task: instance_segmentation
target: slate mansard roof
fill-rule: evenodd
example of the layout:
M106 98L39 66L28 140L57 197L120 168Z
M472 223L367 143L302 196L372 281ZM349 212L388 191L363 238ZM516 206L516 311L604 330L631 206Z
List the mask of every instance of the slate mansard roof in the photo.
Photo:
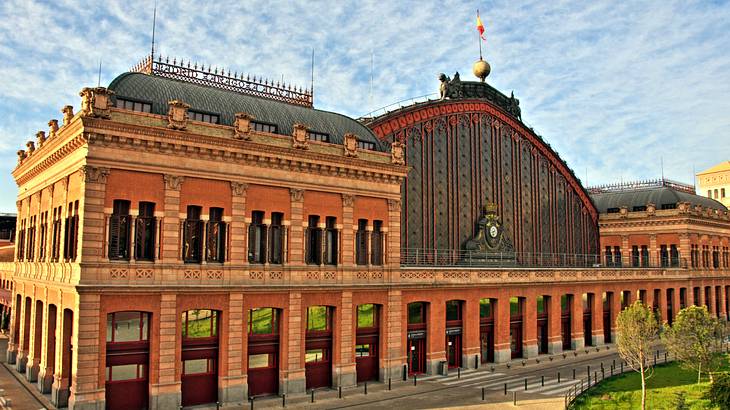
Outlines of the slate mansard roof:
M642 207L650 203L656 204L657 209L661 209L663 205L675 205L680 202L689 202L692 206L699 205L703 207L724 211L728 209L719 202L702 196L681 191L667 187L659 187L621 192L612 192L592 193L591 197L600 213L607 213L609 209L617 209L623 206L627 207L630 212L635 207Z
M180 100L190 105L192 111L219 115L220 124L233 126L236 112L244 112L255 117L255 121L277 125L277 133L291 136L295 122L306 125L309 131L328 134L331 144L342 144L344 135L348 133L355 134L359 140L374 143L376 151L387 152L389 145L379 140L370 129L353 119L344 115L295 105L244 94L136 72L128 72L118 76L110 83L108 88L116 93L112 99L121 98L139 102L151 103L152 114L168 115L168 101Z

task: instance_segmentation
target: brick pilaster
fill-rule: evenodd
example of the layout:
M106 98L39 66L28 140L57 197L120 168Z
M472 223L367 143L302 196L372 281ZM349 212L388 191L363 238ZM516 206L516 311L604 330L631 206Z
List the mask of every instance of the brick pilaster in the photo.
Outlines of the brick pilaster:
M232 202L230 232L231 238L229 254L231 263L236 264L248 264L247 251L247 230L245 222L246 204L246 198L247 184L235 182L231 182Z
M290 190L291 206L291 223L289 239L289 261L295 265L300 265L304 264L304 242L303 227L304 217L303 213L304 197L304 190L291 188Z
M181 231L179 214L180 212L180 189L185 177L166 174L164 177L165 184L163 209L164 215L162 223L162 253L161 258L163 262L168 263L181 262L180 229Z
M80 191L84 193L79 200L79 249L77 261L90 262L99 262L102 258L103 252L105 221L104 207L106 183L110 170L108 168L86 165L81 168L82 177Z
M403 313L402 291L392 289L388 291L387 317L384 322L385 330L384 334L386 350L384 366L386 370L385 375L395 380L400 376L401 367L406 363L406 357L405 346L403 346L403 336L406 330L403 325Z
M100 374L99 352L100 316L100 294L79 294L74 311L77 317L72 330L72 343L74 350L72 356L73 382L72 394L69 400L69 408L78 407L83 403L92 403L104 400L103 386L99 386Z
M339 351L339 363L335 363L335 373L337 376L334 381L334 385L344 387L356 385L356 374L354 344L355 344L353 323L354 309L351 291L343 291L341 294L341 306L338 317Z
M346 267L350 267L355 265L355 244L353 228L354 220L354 195L344 194L342 196L343 212L342 227L342 264Z

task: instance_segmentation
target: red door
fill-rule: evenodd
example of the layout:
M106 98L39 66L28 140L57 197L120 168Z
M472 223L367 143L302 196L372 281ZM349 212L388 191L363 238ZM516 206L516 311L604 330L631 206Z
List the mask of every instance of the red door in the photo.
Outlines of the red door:
M332 382L332 342L331 333L317 338L307 337L306 343L305 362L306 389L312 389L331 386Z
M148 354L148 343L143 343L137 348L130 346L126 349L115 349L107 352L107 364L105 390L105 401L107 410L148 410L148 378L147 365L149 361Z
M561 326L562 342L562 346L563 350L571 350L572 345L571 340L571 319L570 314L563 314L561 318Z
M482 325L480 333L480 339L481 363L494 362L494 342L493 327L492 323L487 325Z
M511 342L510 344L511 352L511 356L513 359L522 357L522 321L516 322L512 321L510 325L510 338Z
M218 355L217 338L214 346L206 345L205 343L195 344L188 342L183 345L182 358L183 365L182 382L181 388L182 392L182 406L188 406L216 402L218 397L217 386L217 359Z
M368 334L358 332L356 340L356 359L357 383L373 380L378 380L379 366L379 357L378 346L379 340L377 332Z
M462 355L462 351L461 347L462 343L462 339L461 334L455 334L453 335L447 335L446 339L447 349L447 356L448 364L449 368L454 368L461 367Z
M425 364L426 360L425 359L426 341L425 337L418 339L408 339L408 362L409 374L416 374L425 373L426 368Z
M255 336L249 335L248 360L248 382L249 396L254 396L278 394L278 363L279 339L278 335L270 336Z

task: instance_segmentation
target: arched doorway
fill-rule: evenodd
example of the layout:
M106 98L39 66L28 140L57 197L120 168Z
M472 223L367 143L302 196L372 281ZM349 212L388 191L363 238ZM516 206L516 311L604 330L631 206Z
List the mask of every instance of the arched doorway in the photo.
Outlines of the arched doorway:
M407 345L408 369L409 374L418 374L426 372L427 324L427 308L428 304L424 302L416 302L408 304Z
M357 380L358 383L372 380L378 380L379 372L379 338L380 324L379 315L380 309L378 305L372 304L363 304L357 306L356 313L356 337L355 348Z
M107 409L112 410L141 409L148 409L148 404L149 334L150 313L145 312L131 311L107 313L105 398Z
M250 309L248 315L248 388L249 396L269 395L278 393L280 331L279 330L280 314L278 309L263 307Z
M219 328L220 316L218 311L203 309L194 309L182 313L181 318L182 340L182 406L188 406L216 402L218 397L218 366Z
M309 306L307 309L307 322L305 344L305 366L306 388L311 389L331 386L332 382L332 318L334 309L329 306Z

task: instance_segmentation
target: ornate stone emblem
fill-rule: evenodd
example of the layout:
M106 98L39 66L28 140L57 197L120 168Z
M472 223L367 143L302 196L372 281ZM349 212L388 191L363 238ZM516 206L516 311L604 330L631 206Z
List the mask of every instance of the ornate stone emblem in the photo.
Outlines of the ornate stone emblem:
M188 110L190 107L190 105L178 100L172 100L168 102L169 107L168 114L168 128L179 130L185 130L189 116L188 118Z
M345 133L343 142L344 148L344 153L346 157L358 157L357 150L357 138L354 134L350 133Z
M235 113L234 132L234 138L241 140L247 140L247 141L251 139L250 133L251 127L251 121L255 119L254 117L248 114L243 112Z
M110 98L114 92L103 87L96 87L94 88L84 87L79 94L82 98L81 107L81 115L85 117L89 116L108 119L111 115L110 108Z
M388 199L388 208L390 212L400 212L401 208L401 202L400 200L392 199Z
M55 137L57 132L59 128L58 124L58 120L54 119L50 119L48 123L49 128L48 139L53 138Z
M299 202L303 201L304 191L303 189L290 188L290 192L291 200L295 202Z
M342 194L342 202L343 206L348 207L352 207L354 204L354 195L346 194Z
M86 183L106 183L108 176L110 172L110 169L105 167L98 167L85 165L80 168L80 171Z
M395 140L391 145L391 163L398 165L405 165L405 147L402 142Z
M292 147L299 149L308 149L308 141L309 139L307 133L307 126L302 124L297 123L293 125L292 142Z
M61 111L63 114L63 125L65 126L69 124L73 118L74 117L73 106L69 105L65 105Z
M175 191L180 190L182 184L184 180L184 176L173 175L169 174L165 174L163 177L166 189L175 190Z
M455 72L453 80L451 79L443 73L439 73L440 87L440 100L448 99L463 98L463 88L460 80L460 76L458 72Z
M236 182L232 181L230 182L232 191L235 197L236 196L241 196L245 195L247 188L248 184L246 183Z
M487 203L483 208L483 212L482 216L477 223L477 234L467 241L465 247L466 251L475 251L468 257L475 258L481 258L480 253L484 253L484 258L487 258L486 252L511 252L513 249L511 244L504 234L503 228L501 224L499 216L497 214L497 205L493 203Z

